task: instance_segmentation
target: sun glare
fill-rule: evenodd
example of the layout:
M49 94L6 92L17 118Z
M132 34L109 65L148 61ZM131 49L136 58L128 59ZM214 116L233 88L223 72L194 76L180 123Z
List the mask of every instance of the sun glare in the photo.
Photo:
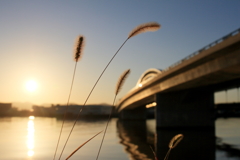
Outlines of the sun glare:
M32 92L36 91L36 90L38 87L37 83L35 82L37 81L31 80L30 80L26 82L26 87L27 91Z

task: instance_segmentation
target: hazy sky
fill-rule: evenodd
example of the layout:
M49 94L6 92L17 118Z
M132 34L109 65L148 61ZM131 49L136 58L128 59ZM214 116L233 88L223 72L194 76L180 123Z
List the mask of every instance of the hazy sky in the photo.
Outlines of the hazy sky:
M144 71L150 68L155 68L164 69L181 59L219 38L239 28L240 26L240 1L236 0L219 0L215 1L211 0L181 0L183 1L173 0L164 1L158 0L145 1L141 0L125 0L121 1L113 0L75 0L70 1L26 0L13 0L9 1L0 1L0 73L1 77L0 84L0 102L30 102L37 104L53 103L66 104L74 67L73 54L75 40L78 35L84 35L86 39L83 57L78 63L72 95L70 102L75 103L82 104L85 100L95 82L103 69L116 51L127 37L130 31L138 25L142 23L155 21L162 25L161 29L156 32L150 32L139 35L130 39L115 58L103 76L88 102L88 104L97 103L112 103L114 97L115 87L119 77L125 70L130 69L132 70L122 89L118 97L121 97L134 87L138 79ZM38 87L33 93L26 90L25 83L29 80L37 81Z

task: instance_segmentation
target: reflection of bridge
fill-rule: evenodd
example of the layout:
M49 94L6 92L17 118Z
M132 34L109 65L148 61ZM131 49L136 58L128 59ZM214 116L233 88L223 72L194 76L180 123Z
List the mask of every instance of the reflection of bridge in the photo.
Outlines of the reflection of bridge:
M214 127L214 92L226 88L237 87L240 83L240 29L239 29L212 43L163 71L152 69L149 70L144 73L138 82L137 86L121 99L117 107L118 110L122 119L137 119L145 118L145 105L153 102L157 103L156 111L157 127Z
M120 139L120 143L124 146L125 151L129 154L129 159L134 160L154 160L153 152L151 151L150 146L157 151L157 156L159 160L163 160L168 150L168 145L171 138L175 135L180 133L184 134L185 137L180 143L172 152L169 159L188 159L201 160L205 159L210 160L215 160L215 143L214 130L203 130L205 131L197 130L157 130L155 135L155 130L153 133L149 130L147 126L146 121L130 121L118 120L117 123L118 135ZM157 135L157 137L154 136Z
M154 148L154 143L150 144L149 144L148 139L148 138L150 135L147 134L146 121L134 121L126 122L118 120L117 123L118 135L120 139L120 143L124 146L125 150L128 154L131 160L150 160L154 159L154 156L152 151L151 150L150 145ZM151 136L151 138L155 139L154 134L155 133L152 133Z
M240 103L224 103L226 104L222 103L223 104L219 103L221 104L216 104L215 107L217 112L216 115L217 119L219 117L240 117Z

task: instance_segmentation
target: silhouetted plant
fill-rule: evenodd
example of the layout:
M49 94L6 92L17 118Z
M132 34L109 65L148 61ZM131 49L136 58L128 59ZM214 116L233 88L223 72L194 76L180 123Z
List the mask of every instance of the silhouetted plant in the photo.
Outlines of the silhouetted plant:
M161 26L157 23L155 22L152 22L148 23L142 24L138 26L129 33L128 39L139 34L150 31L157 31L160 27Z
M67 102L67 105L64 111L64 115L62 124L60 132L58 139L57 145L55 151L54 155L53 160L55 159L58 148L58 146L60 141L63 128L66 117L67 112L69 107L69 103L70 99L73 86L73 82L74 82L75 75L77 64L77 63L80 59L82 57L84 45L84 40L85 38L81 35L80 37L79 35L76 41L76 45L75 47L74 58L75 64L73 74L70 90Z
M150 147L151 151L152 150L155 160L159 160L158 159L155 152L151 146Z
M82 144L69 155L66 159L67 160L81 148L90 141L102 132L101 130L100 132L99 132L95 135Z
M107 64L103 70L95 83L90 91L90 92L87 97L83 105L80 109L77 116L76 120L75 120L73 125L68 136L63 148L60 155L59 159L60 159L68 141L80 115L80 114L84 108L88 100L96 86L104 73L112 61L124 45L130 38L139 34L150 31L157 31L160 27L161 26L157 23L155 22L152 22L148 23L142 24L138 26L130 32L127 38L116 52ZM77 62L79 57L77 56L79 55L75 54L76 62ZM81 45L77 50L81 51L81 47L82 49ZM74 73L75 75L75 71L74 69ZM79 44L81 44L80 42Z
M117 84L115 92L115 94L113 102L113 106L115 105L115 101L117 96L121 89L127 77L130 73L130 69L129 69L124 72L123 73L120 77ZM109 115L109 116L104 132L101 143L99 149L96 160L98 159L101 149L105 136L108 126L108 125L110 121L113 109L111 109L111 111Z
M165 160L167 160L169 156L171 150L177 146L179 142L183 139L183 135L182 134L178 134L174 136L171 140L169 144L169 149L164 159Z

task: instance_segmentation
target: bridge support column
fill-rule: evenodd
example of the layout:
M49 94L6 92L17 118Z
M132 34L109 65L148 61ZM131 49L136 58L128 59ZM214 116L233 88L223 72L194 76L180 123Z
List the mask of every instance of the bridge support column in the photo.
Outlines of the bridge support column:
M123 120L145 120L146 118L146 107L144 106L140 106L142 107L133 108L135 109L130 109L122 110L119 115L119 118Z
M169 93L160 93L156 95L156 101L157 105L156 108L156 112L157 128L176 128L205 127L212 128L215 126L214 123L214 92L209 90L199 89L190 89L192 90L187 90Z

